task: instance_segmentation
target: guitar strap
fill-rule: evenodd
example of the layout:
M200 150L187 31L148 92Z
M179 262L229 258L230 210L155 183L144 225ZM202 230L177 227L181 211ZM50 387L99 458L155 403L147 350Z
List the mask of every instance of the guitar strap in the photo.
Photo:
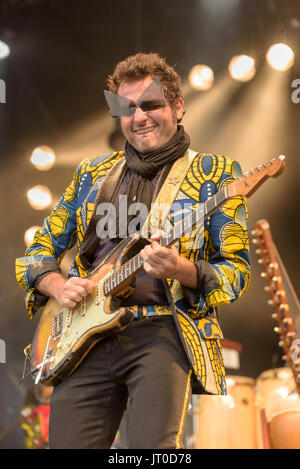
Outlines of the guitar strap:
M173 164L154 202L151 206L151 209L141 231L141 236L148 238L150 233L152 235L157 231L161 230L164 225L165 220L178 193L184 179L195 157L198 153L189 149L184 156L176 160Z

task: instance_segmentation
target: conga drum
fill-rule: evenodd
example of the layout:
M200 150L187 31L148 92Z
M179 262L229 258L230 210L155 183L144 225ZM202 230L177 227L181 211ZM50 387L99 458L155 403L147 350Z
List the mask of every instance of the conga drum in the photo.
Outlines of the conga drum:
M300 449L300 398L295 388L295 384L292 372L289 368L278 368L270 370L266 370L258 376L256 387L256 403L258 410L264 408L267 422L270 447L274 449ZM258 447L262 448L261 432L258 425Z
M195 412L197 417L196 440L196 449L256 449L255 398L255 380L251 378L242 376L227 376L227 380L228 396L219 396L203 395L199 396Z

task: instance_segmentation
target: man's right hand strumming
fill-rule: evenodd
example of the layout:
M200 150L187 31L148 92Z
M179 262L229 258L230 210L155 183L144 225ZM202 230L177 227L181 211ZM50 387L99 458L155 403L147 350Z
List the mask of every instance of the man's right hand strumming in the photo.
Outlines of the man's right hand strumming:
M79 277L72 277L67 280L61 275L58 273L51 273L44 277L39 283L37 287L40 292L55 299L62 307L69 307L74 308L76 304L89 294L91 294L96 287L96 283L91 280Z

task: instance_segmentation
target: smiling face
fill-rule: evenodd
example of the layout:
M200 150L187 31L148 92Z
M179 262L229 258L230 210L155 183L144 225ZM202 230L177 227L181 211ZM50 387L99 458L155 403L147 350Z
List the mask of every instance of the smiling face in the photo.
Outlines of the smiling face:
M129 116L124 116L120 117L121 127L124 135L128 141L138 152L143 153L156 150L168 142L177 130L177 120L181 119L183 115L183 99L179 98L171 108L167 101L165 107L154 110L144 112L139 106L133 115ZM153 81L153 77L149 76L144 79L132 82L122 82L118 91L118 95L125 97L131 100L134 105L138 102L140 97Z

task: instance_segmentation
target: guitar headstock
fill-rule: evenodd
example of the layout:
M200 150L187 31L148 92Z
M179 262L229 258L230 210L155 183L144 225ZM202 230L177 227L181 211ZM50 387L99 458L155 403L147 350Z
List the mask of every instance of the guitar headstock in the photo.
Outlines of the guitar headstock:
M294 374L296 385L300 396L300 360L298 359L300 347L300 341L296 334L287 293L284 282L284 274L272 236L269 224L266 220L261 220L256 223L255 228L251 233L254 237L253 241L257 248L256 253L260 256L259 263L264 265L265 271L260 275L267 280L268 284L264 289L271 294L272 298L267 303L276 309L272 316L278 323L278 326L273 329L280 335L280 339L279 344L284 350L283 360L288 362Z
M234 182L227 186L228 192L229 197L233 197L238 195L249 196L253 194L267 178L272 177L276 177L280 175L284 169L285 165L285 155L280 155L279 157L275 158L268 162L263 164L252 170L248 171L234 181Z

